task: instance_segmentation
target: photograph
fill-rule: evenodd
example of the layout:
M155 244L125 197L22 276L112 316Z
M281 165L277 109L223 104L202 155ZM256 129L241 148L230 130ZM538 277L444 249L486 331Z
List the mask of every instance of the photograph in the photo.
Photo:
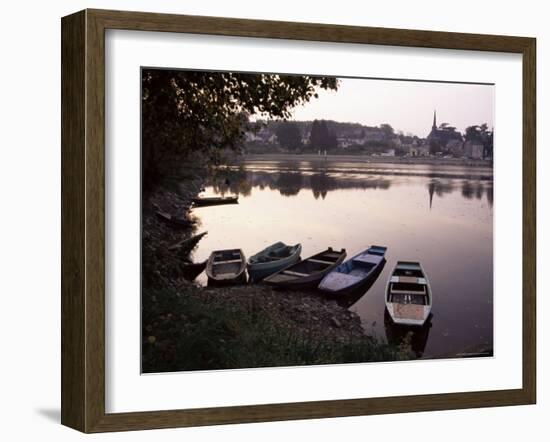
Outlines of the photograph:
M142 66L140 76L141 166L141 374L156 373L373 363L493 357L493 180L495 84L491 83L452 82L429 78L371 78L289 73L214 71Z

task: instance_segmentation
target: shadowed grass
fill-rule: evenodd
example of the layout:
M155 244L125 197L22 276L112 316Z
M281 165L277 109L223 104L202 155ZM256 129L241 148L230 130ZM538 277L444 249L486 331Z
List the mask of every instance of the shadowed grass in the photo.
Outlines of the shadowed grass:
M143 372L227 369L278 366L289 366L386 361L408 359L409 352L407 347L393 347L368 336L341 338L326 334L313 333L308 327L299 326L282 318L268 314L257 300L240 303L224 302L222 295L215 303L201 296L201 289L190 287L183 296L170 289L155 291L144 290L143 303Z

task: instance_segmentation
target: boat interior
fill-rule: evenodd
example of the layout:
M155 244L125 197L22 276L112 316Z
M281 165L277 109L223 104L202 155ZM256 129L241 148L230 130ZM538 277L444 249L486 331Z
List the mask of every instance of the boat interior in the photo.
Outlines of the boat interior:
M250 258L250 263L259 263L277 261L281 259L286 258L290 256L296 252L298 245L290 246L281 243L281 245L270 250L264 254L259 254Z
M397 276L400 277L404 276L406 277L423 278L424 275L420 266L418 263L398 262L396 268L394 269L393 276Z
M364 253L357 256L346 262L337 269L338 272L347 274L353 276L357 276L361 277L370 272L376 266L380 263L383 257L377 255L373 255L368 253Z
M337 262L341 255L342 252L326 251L299 262L295 264L287 269L282 271L280 275L284 275L294 277L303 277L326 270L328 267L332 266Z
M239 273L243 266L243 257L240 250L235 249L233 250L227 250L216 252L214 254L211 267L213 276L233 275Z
M388 292L388 302L401 304L422 305L429 305L430 301L429 296L429 289L427 281L424 276L422 270L418 264L412 263L410 264L398 264L390 280Z

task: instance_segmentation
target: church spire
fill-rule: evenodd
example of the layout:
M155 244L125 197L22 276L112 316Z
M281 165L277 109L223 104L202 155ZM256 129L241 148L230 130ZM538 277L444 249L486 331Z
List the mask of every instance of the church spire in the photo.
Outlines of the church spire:
M436 116L436 110L434 109L433 123L432 128L433 130L437 129Z

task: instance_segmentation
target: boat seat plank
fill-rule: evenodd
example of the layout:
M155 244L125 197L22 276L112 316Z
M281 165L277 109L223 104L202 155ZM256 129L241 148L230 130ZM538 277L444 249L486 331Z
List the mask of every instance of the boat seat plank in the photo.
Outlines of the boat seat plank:
M410 263L398 262L397 266L396 264L396 269L407 270L422 270L419 264L417 263Z
M228 264L236 263L238 263L242 262L242 259L231 259L233 260L215 261L211 264L213 265Z
M406 290L401 290L395 289L392 287L391 289L391 293L394 294L420 294L425 295L426 293L425 287L423 285L421 290L408 289Z
M421 278L408 276L392 276L390 282L395 283L412 283L422 285L427 285L427 282L425 278Z
M289 270L286 270L282 272L283 274L290 275L294 276L303 277L309 276L309 274L302 273Z
M326 264L330 265L334 264L334 261L329 261L318 259L308 259L307 261L320 264Z
M398 282L403 283L416 283L418 282L418 278L417 277L405 276L399 276L398 278Z

